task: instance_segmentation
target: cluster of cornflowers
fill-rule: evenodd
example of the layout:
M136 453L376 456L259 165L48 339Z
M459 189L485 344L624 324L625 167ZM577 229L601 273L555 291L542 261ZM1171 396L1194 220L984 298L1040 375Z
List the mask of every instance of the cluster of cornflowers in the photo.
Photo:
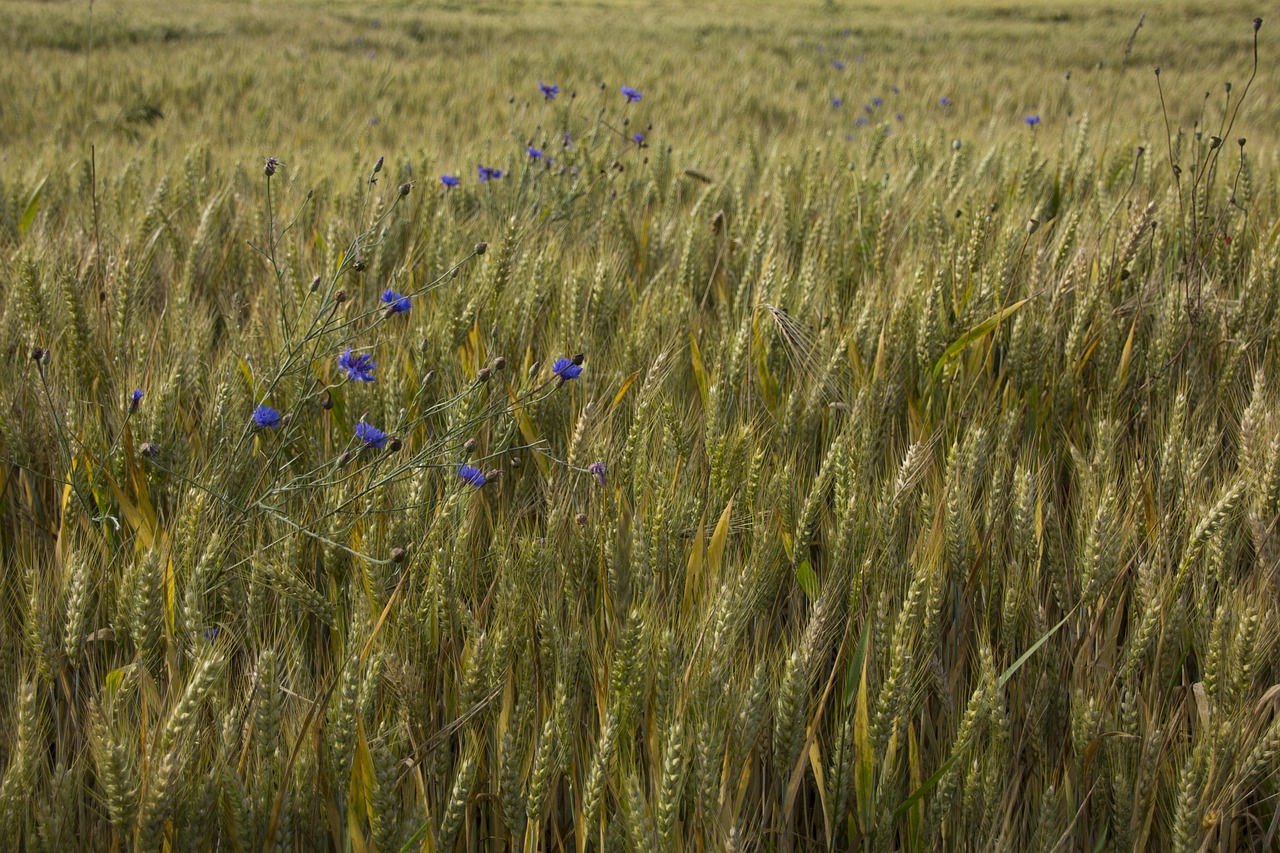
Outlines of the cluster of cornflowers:
M356 353L350 346L336 358L338 367L349 382L373 383L377 381L376 372L378 366L371 353ZM354 427L354 434L364 449L399 451L402 445L399 439L362 418ZM284 426L290 418L273 407L262 402L255 407L250 416L252 428L257 431L274 431ZM582 375L585 355L579 354L572 357L557 358L552 365L550 382L561 384L577 379ZM503 472L499 471L484 472L470 464L462 463L457 466L456 473L465 483L478 489ZM387 290L381 301L390 303L393 311L407 311L408 298ZM139 389L134 391L129 401L129 413L136 413L144 393ZM587 470L604 486L604 462L598 462ZM342 463L351 459L349 450L341 458ZM399 307L402 300L406 304L404 308ZM475 445L468 442L468 450Z
M477 182L486 183L500 180L508 174L505 170L494 166L477 163ZM542 149L531 145L526 147L525 152L531 161L541 162L548 167L552 166L553 162ZM554 101L560 93L560 86L539 80L538 89L546 101ZM639 90L629 86L620 86L620 92L628 105L642 100L644 94ZM446 173L440 176L440 182L447 191L461 185L462 180L458 175ZM635 133L630 136L630 141L640 148L648 147L644 133ZM563 147L567 150L573 150L572 138L568 131L562 131Z

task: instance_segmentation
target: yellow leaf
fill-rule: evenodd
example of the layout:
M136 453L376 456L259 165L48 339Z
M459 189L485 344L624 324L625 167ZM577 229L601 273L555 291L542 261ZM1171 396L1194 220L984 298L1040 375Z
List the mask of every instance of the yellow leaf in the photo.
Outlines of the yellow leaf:
M808 753L809 761L813 772L823 814L827 848L831 850L832 834L831 812L825 789L825 777L817 738L813 738L810 742Z
M686 572L682 611L686 616L691 612L696 594L699 579L706 560L706 542L704 537L706 517L706 508L704 512L698 528L694 537L694 544L689 559Z
M691 330L690 334L691 354L691 364L695 380L697 384L704 409L708 404L708 386L705 369L696 337Z
M709 570L710 583L715 584L719 579L727 538L729 531L731 514L733 506L733 499L730 499L721 515L711 538L707 554L707 563Z
M636 371L629 376L624 381L620 389L615 396L612 403L611 410L616 409L619 404L636 379L640 375L640 371Z

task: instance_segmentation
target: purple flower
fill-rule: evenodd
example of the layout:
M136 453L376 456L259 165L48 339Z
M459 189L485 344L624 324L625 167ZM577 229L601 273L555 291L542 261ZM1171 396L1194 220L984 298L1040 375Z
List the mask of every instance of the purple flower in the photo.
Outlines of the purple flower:
M835 97L831 99L831 106L834 108L840 108L843 104L843 99L841 98Z
M863 126L868 125L869 121L866 116L859 116L855 122L855 125L859 126Z
M944 96L939 99L939 104L945 107L951 105L951 101L949 97Z
M349 346L344 353L338 357L338 365L340 369L346 372L348 377L351 381L370 382L376 382L373 372L377 367L372 354L367 353L354 356Z
M389 288L381 296L380 301L388 305L390 313L403 313L410 311L411 303L409 297L400 294Z
M879 97L874 97L871 102L873 107L878 107L883 104L883 100Z
M595 478L603 489L607 484L606 471L606 466L604 461L596 461L589 466L588 470Z
M365 446L371 448L380 449L386 445L389 435L376 427L361 420L355 430L355 435L364 442Z
M480 182L485 182L491 180L497 180L502 178L504 174L502 170L491 167L487 167L483 165L478 165L478 174Z
M440 180L443 185L448 188L452 188L458 186L460 182L458 178L451 175L445 174L441 176Z
M620 90L626 99L628 103L632 103L639 102L642 98L642 92L631 87L627 86L622 86Z
M553 374L559 376L562 382L575 379L581 374L582 370L581 366L572 359L568 358L559 358L553 364L552 370Z
M539 80L539 88L546 100L554 100L559 93L559 86L552 84L546 84Z
M570 132L566 130L562 132L562 146L568 150L573 150L574 146L572 140Z
M541 159L544 155L543 151L534 147L527 147L527 155L533 160Z
M895 116L896 120L900 122L904 120L904 115L902 112L898 112Z
M1038 125L1041 121L1039 114L1027 116L1024 120L1024 123L1031 127Z
M275 429L280 426L283 420L281 413L273 408L265 405L260 405L252 412L252 420L255 426L260 429Z
M478 489L486 484L487 478L485 474L479 469L473 466L464 464L459 464L456 470L460 478L470 485Z
M144 396L144 392L140 389L135 389L130 396L128 411L130 415L136 413Z
M897 85L893 85L891 88L892 93L896 95L900 93L900 89Z
M832 60L832 67L836 70L844 70L846 66L844 62L837 60Z
M643 133L637 133L632 136L632 140L636 143L638 147L647 147L645 141L645 137Z

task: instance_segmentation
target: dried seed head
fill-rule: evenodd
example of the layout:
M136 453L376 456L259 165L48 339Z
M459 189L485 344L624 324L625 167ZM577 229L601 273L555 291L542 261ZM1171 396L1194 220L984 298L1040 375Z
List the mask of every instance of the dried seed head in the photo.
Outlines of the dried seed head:
M464 450L468 456L469 455L474 452L477 445L475 438L470 438L465 442L464 446Z
M404 549L397 547L392 549L390 556L391 561L398 564L404 562L406 557L406 553Z
M335 304L341 304L345 302L347 298L347 293L344 289L340 289L334 296Z
M46 360L48 351L44 348L38 345L33 347L30 353L32 360L43 363Z
M481 241L476 244L474 249L475 255L482 255L486 252L488 247L486 242Z
M580 366L584 363L585 359L585 353L579 352L573 356L572 360L575 365Z
M1040 226L1040 221L1036 218L1033 217L1028 219L1026 226L1027 234L1030 235L1035 233Z
M478 372L477 377L480 382L486 382L490 379L491 375L491 369L487 368L483 368Z
M268 178L274 175L278 169L285 165L274 156L269 156L264 159L264 165L263 172Z
M357 272L363 272L366 268L366 264L362 257L358 257L353 264L353 269Z
M497 371L501 371L505 369L507 363L505 357L499 356L493 360L493 369Z
M151 442L143 442L139 447L139 452L149 459L155 459L159 453L159 449L157 445Z
M403 446L402 442L398 437L394 437L387 443L387 448L389 452L397 452L401 450Z
M576 523L580 526L584 526L587 524L588 518L585 512L579 512L575 517Z

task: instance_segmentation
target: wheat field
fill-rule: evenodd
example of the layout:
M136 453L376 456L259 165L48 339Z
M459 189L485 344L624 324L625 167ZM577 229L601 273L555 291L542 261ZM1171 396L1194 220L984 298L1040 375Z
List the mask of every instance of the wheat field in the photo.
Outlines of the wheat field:
M1280 850L1280 191L1277 39L1251 3L968 3L488 1L447 5L0 0L0 835L20 850L197 851L909 851Z

